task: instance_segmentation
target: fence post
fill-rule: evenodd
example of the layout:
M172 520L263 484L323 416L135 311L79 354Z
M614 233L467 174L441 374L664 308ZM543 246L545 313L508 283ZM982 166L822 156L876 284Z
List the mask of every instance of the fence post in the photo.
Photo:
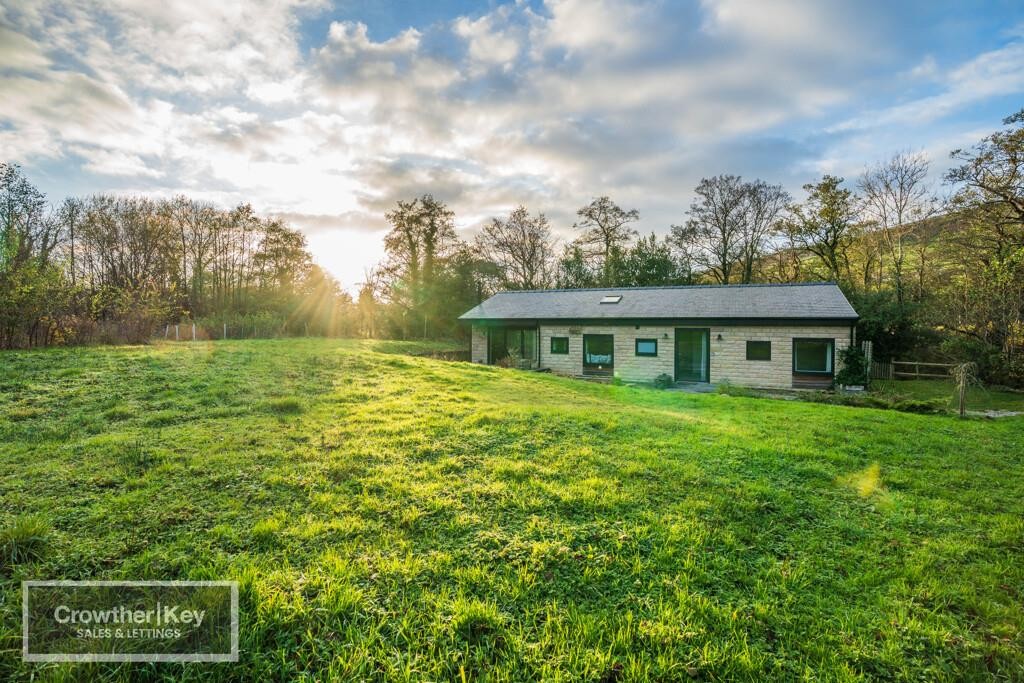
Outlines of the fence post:
M196 326L194 322L192 324L192 341L195 342L196 340Z
M871 341L867 340L862 343L862 347L865 355L865 372L867 381L869 384L872 375L873 357L873 346Z
M227 338L227 327L226 323L223 323L223 334L222 338L225 339Z
M169 324L166 324L165 327L165 340L168 338L169 334Z
M175 340L179 342L179 326L177 323L175 326Z

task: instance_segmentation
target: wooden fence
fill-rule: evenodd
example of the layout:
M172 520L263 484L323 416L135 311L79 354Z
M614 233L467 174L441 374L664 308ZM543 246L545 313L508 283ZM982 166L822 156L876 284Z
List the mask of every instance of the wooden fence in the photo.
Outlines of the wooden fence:
M891 380L894 379L894 370L892 362L882 361L872 361L870 365L869 379Z
M894 368L893 374L897 378L909 379L910 378L918 379L922 378L927 379L947 379L950 377L949 370L955 365L940 363L930 363L903 361L892 361Z
M875 361L871 363L870 379L890 380L895 379L950 379L949 369L955 366L952 364L936 363L909 361Z

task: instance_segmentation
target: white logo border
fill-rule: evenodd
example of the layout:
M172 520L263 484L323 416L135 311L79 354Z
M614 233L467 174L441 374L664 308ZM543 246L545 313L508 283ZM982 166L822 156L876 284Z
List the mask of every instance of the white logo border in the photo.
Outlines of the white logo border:
M237 581L140 580L142 581L116 580L109 581L97 580L28 580L22 582L22 615L23 627L22 660L28 662L237 662L239 658L239 589ZM231 587L231 653L196 654L92 653L56 653L34 654L29 652L29 588L34 587L66 587L72 586L95 587L106 586L143 587Z

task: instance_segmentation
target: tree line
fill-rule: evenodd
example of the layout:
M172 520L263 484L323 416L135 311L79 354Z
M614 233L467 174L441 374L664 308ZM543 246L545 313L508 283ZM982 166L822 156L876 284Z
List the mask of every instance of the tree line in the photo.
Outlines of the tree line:
M456 317L497 290L522 289L838 281L862 316L860 338L873 340L878 358L975 359L989 381L1024 383L1022 312L1024 298L1024 110L973 147L952 152L955 162L939 188L929 184L929 162L923 154L903 152L871 167L850 181L828 174L804 186L806 197L798 203L779 184L727 174L704 178L696 186L692 203L663 236L638 233L639 212L602 195L576 211L572 240L560 244L546 215L520 206L487 222L470 241L458 237L453 210L429 194L398 202L386 215L385 260L367 274L355 301L312 261L302 234L278 220L258 217L246 203L229 210L182 196L169 199L104 195L68 199L52 207L15 164L0 164L0 347L100 341L146 341L164 325L182 320L209 320L214 331L229 322L233 336L300 333L402 338L460 337L467 333Z
M169 199L105 195L66 199L54 208L14 164L0 164L0 347L8 348L70 343L147 341L165 324L216 316L207 326L220 332L230 323L234 335L284 333L346 334L354 331L353 302L336 281L313 263L302 234L277 220L257 217L249 204L226 210L182 196Z

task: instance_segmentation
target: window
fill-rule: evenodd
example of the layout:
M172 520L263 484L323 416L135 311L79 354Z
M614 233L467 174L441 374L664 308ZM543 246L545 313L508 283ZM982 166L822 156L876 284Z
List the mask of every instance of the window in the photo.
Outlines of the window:
M489 362L493 364L513 355L519 359L528 361L536 359L538 345L537 328L499 327L490 329L489 340Z
M568 354L569 350L569 341L568 337L551 337L550 346L550 350L551 354Z
M620 295L605 295L600 301L601 304L616 304L620 302L623 296Z
M657 356L657 339L636 339L635 344L635 352L636 356L653 357Z
M833 370L834 339L793 339L793 373L831 374Z
M746 360L751 361L771 361L771 345L770 341L758 341L748 340L746 343Z

